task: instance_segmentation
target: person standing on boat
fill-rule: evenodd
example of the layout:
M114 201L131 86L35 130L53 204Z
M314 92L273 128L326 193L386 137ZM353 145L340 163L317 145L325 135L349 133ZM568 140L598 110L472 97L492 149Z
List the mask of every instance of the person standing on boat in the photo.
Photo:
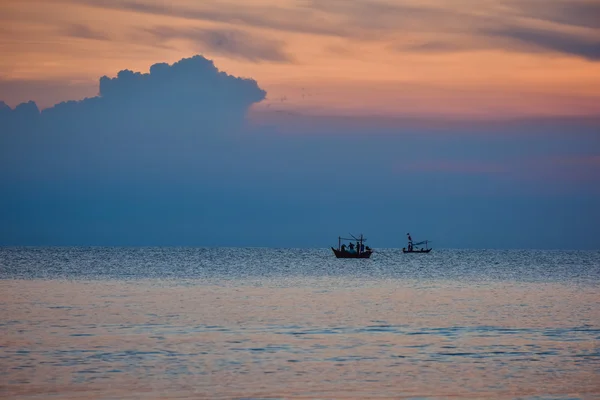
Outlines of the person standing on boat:
M411 233L407 233L408 241L408 250L411 251L412 251L413 244L412 243L412 238L410 234Z

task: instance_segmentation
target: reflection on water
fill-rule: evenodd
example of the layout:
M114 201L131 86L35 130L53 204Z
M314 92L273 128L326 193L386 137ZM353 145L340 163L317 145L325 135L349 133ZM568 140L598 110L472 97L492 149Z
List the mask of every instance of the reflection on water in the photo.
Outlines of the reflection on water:
M462 258L448 250L446 260L442 256L411 258L390 252L373 260L336 260L324 251L255 250L254 257L242 257L234 250L164 249L0 249L0 398L33 398L53 395L57 398L395 398L520 398L527 399L600 398L600 256L596 253L573 253L571 258L560 252L466 252Z

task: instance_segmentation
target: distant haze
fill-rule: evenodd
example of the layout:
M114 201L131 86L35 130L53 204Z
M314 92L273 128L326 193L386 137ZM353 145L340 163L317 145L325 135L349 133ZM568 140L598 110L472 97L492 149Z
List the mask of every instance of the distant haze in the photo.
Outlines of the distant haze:
M34 103L0 107L0 245L236 246L326 247L337 243L337 235L365 233L372 247L404 247L407 231L417 240L430 239L434 247L473 248L600 248L600 137L595 121L570 120L501 122L480 124L451 121L438 125L404 119L328 118L292 115L249 121L246 117L249 108L268 96L257 81L227 75L201 55L171 64L155 64L146 75L123 70L114 78L101 78L98 97L59 104L40 112Z

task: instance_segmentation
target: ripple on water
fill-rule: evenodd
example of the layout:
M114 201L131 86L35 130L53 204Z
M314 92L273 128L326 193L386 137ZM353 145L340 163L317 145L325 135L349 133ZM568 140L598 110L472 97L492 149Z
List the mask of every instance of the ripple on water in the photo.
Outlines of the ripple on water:
M5 393L53 393L62 398L86 396L120 398L145 390L175 398L201 397L208 392L216 398L261 398L267 396L325 398L351 396L358 398L388 397L439 398L505 398L510 388L510 398L537 399L598 396L595 380L600 370L600 299L597 294L600 280L600 253L568 252L435 251L430 257L408 258L391 249L387 260L375 257L364 262L341 262L324 250L208 249L70 249L68 257L61 257L61 249L1 249L0 254L0 287L3 315L0 325L0 356Z

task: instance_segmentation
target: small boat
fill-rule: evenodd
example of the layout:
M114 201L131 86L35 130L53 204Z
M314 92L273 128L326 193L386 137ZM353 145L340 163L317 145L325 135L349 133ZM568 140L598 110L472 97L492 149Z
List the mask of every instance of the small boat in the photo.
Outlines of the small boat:
M432 250L431 248L427 249L420 249L414 250L416 249L410 250L406 250L408 249L404 248L402 249L403 253L428 253Z
M429 253L432 249L428 247L429 240L427 240L415 243L412 243L412 240L409 233L407 235L409 239L408 249L404 248L402 248L403 253ZM424 244L425 244L425 248L421 247L420 249L415 248L415 246L423 245Z
M360 258L364 259L369 258L374 251L368 247L370 246L364 246L364 242L366 241L362 234L357 238L351 234L352 238L353 239L338 237L338 247L337 249L330 247L337 258ZM349 245L342 244L342 241L350 241ZM353 242L353 241L356 241L356 247Z

